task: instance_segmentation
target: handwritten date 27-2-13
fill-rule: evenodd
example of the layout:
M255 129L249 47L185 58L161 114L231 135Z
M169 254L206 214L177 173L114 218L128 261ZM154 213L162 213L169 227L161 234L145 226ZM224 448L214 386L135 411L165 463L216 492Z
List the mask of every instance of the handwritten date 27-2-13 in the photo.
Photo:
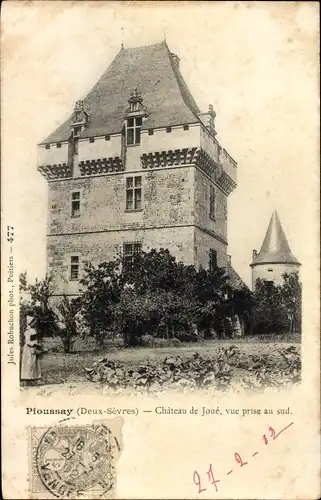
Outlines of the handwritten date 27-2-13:
M215 478L212 464L210 464L206 476L205 482L202 483L201 477L199 473L195 470L193 474L193 480L194 484L198 487L198 492L199 494L208 489L204 488L204 484L208 484L208 482L214 487L216 492L218 492L218 484L221 480ZM278 432L274 431L276 430L270 426L268 428L268 432L262 436L262 440L265 445L268 445L270 441L277 439L280 435L282 433L295 423L291 421L291 423L282 429ZM234 457L237 464L241 467L248 465L248 461L242 459L239 453L235 452ZM227 470L226 475L233 473L233 469L232 469L228 471ZM256 451L251 456L254 457L260 452Z

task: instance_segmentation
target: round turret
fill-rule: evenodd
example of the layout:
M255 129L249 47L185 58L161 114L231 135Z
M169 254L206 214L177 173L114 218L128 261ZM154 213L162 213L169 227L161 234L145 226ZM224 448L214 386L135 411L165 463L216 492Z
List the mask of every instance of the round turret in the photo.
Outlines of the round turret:
M283 280L281 276L285 273L299 272L300 263L294 256L291 251L277 212L274 210L259 254L253 249L253 259L250 265L252 268L252 288L255 289L255 283L258 278L273 282L277 285L281 284Z

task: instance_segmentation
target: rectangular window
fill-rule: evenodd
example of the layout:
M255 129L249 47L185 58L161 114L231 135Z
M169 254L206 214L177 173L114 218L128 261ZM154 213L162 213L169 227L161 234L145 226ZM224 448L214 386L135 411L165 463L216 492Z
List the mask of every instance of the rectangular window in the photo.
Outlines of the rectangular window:
M123 254L124 262L131 262L134 255L141 253L142 246L140 242L137 242L133 243L124 243L123 246Z
M215 192L215 188L212 186L210 186L210 217L215 218L216 213L216 209Z
M45 147L45 149L50 149L50 144L46 144Z
M57 143L56 146L57 148L61 148L61 143Z
M80 216L80 191L76 191L78 192L72 192L71 195L71 215L72 217L76 217Z
M79 266L80 268L79 256L71 256L70 259L70 280L78 280L79 278Z
M127 145L128 145L140 144L140 139L142 124L142 120L141 116L136 118L131 118L127 120L126 134L127 138Z
M210 258L209 267L211 271L215 270L217 267L217 251L213 249L210 249L210 253L209 256Z
M95 142L95 138L93 137L92 136L89 140L90 143L94 143Z
M167 127L166 130L167 133L171 133L172 131L172 127Z
M110 139L110 135L105 135L105 141L109 141Z
M148 132L149 135L154 135L154 130L153 129L149 129Z
M184 131L190 130L189 129L189 125L188 124L183 126Z
M142 206L142 176L137 176L133 177L126 177L126 210L140 210Z
M227 220L228 218L228 211L227 200L225 200L225 202L223 206L223 210L224 220Z

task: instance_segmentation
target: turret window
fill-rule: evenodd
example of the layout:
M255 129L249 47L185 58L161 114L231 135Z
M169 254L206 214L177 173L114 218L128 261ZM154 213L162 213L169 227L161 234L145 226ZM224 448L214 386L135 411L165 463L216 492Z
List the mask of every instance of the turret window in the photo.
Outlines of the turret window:
M139 117L135 118L130 118L127 120L126 135L127 141L126 139L127 145L129 145L140 144L140 140L142 124L142 117Z

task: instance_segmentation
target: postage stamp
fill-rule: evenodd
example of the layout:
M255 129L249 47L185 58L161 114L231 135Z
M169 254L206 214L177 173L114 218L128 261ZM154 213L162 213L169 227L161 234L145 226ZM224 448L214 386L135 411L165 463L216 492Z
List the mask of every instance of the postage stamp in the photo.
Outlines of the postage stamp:
M28 427L29 449L29 498L33 499L44 498L86 498L90 499L105 498L114 498L116 491L116 474L115 464L121 451L120 438L109 427L105 420L88 425L59 425L52 427Z

